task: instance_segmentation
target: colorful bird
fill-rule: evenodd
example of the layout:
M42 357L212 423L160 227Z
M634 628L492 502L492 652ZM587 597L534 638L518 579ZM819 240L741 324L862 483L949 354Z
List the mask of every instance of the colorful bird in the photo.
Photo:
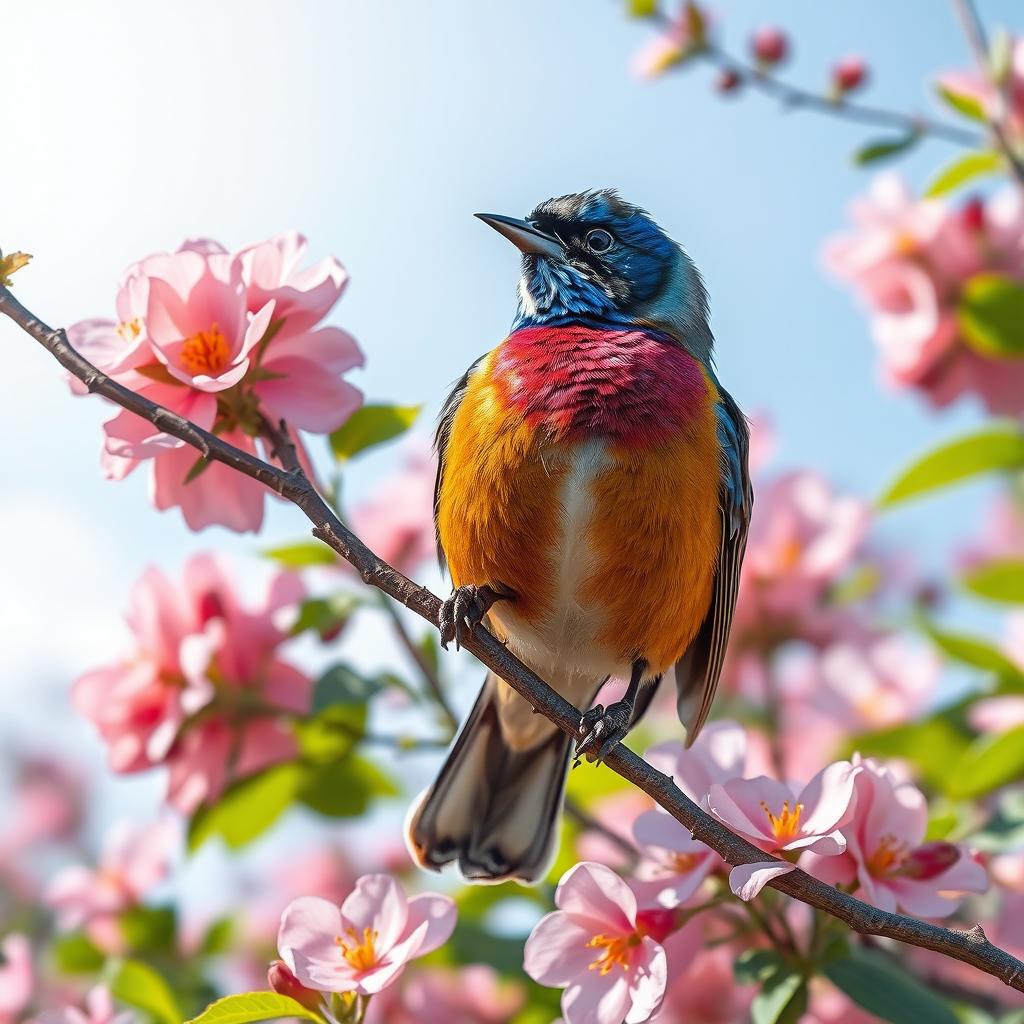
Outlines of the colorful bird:
M444 645L482 621L511 651L582 711L576 755L605 758L647 708L664 673L675 674L679 713L690 744L707 718L723 662L751 511L747 422L714 375L706 288L690 258L643 211L606 189L548 199L525 220L478 214L523 252L518 311L510 336L469 368L443 407L436 440L439 458L434 514L442 562L446 562L455 588L441 615ZM435 783L412 808L407 827L409 846L420 865L436 870L455 860L467 880L534 882L543 877L552 856L572 741L491 672ZM629 679L624 697L605 708L592 702L610 677Z

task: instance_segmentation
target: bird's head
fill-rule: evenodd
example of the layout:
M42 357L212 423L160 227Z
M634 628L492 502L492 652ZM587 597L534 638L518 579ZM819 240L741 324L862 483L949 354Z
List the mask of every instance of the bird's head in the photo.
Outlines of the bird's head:
M523 273L519 286L519 308L516 327L585 321L614 325L643 325L671 335L704 362L710 361L712 346L706 291L697 269L683 250L641 209L622 200L613 190L596 190L550 199L537 206L526 220L490 214L476 215L514 243L523 252Z

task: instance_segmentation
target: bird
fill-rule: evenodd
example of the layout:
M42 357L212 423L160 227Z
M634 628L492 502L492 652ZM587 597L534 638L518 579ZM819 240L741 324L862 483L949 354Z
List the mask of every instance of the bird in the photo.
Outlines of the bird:
M601 762L646 711L664 675L676 680L678 713L690 745L707 719L725 656L752 507L746 418L715 376L707 291L693 260L644 211L608 188L551 198L525 218L476 214L521 251L517 312L509 336L471 365L444 403L436 432L437 466L434 513L439 554L454 587L439 616L442 644L459 643L480 623L581 712L575 757ZM434 782L411 807L406 822L406 844L421 867L437 871L454 862L467 882L533 884L544 878L554 856L573 738L564 733L491 671ZM610 678L629 680L624 695L606 707L593 702Z

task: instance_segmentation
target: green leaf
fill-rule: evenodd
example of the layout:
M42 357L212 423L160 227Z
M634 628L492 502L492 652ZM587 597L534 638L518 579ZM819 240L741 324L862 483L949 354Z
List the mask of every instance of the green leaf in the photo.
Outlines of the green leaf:
M271 992L251 992L243 994L231 995L216 1001L187 1024L238 1024L284 1018L295 1018L322 1023L323 1018L290 997Z
M947 657L961 664L997 675L1001 678L1013 680L1018 688L1024 683L1021 669L998 648L987 640L970 635L950 632L924 622L923 627L928 636Z
M230 849L237 849L247 844L268 829L292 803L304 778L303 765L292 762L278 765L232 786L215 804L201 808L191 819L188 832L188 846L190 851L196 850L211 837L218 836Z
M831 982L858 1005L882 1019L894 1024L957 1024L957 1018L948 1004L925 986L902 971L885 955L855 948L847 956L824 965L824 972Z
M96 972L103 966L106 956L84 932L73 932L68 934L57 936L51 944L57 968L62 973L75 974Z
M975 97L956 92L939 83L936 88L939 95L950 107L959 113L975 121L986 122L987 116L981 103Z
M921 138L920 133L913 132L902 137L878 140L870 143L855 151L853 158L855 165L862 166L898 155L908 150L916 144Z
M963 581L968 590L982 597L995 601L1014 604L1024 604L1024 560L1016 559L1008 559L989 562L969 571L964 577Z
M754 1024L796 1024L807 1009L807 981L801 974L788 972L785 968L767 977L751 1006L751 1019Z
M339 762L310 767L297 795L298 800L314 811L329 817L356 817L365 813L375 797L397 795L399 790L395 783L371 762L356 755L352 755Z
M975 798L986 794L1004 785L1024 779L1024 726L1019 726L1006 732L993 736L980 736L962 755L958 762L951 766L947 792L955 798Z
M659 5L659 0L627 0L627 11L629 16L640 18L651 17L657 12Z
M744 951L739 955L734 963L733 971L736 982L742 985L753 984L759 984L780 971L783 967L783 961L781 956L777 951L770 949L749 949Z
M329 438L332 451L339 461L346 461L374 446L387 442L399 436L412 426L423 406L401 406L377 404L362 406L337 430L332 433Z
M977 274L968 280L962 290L957 312L959 325L966 342L978 352L991 358L1016 358L1024 356L1024 287L1008 277L995 273Z
M328 706L313 717L297 724L296 731L304 760L309 763L322 764L337 762L345 758L362 739L365 733L367 710L366 704L342 703Z
M970 836L970 846L988 853L996 853L1015 850L1024 845L1024 791L1005 793L999 801L995 815L981 829Z
M367 677L358 673L347 664L339 663L329 668L319 677L314 686L312 701L312 712L316 714L336 704L365 704L380 692L385 686L380 677Z
M1005 28L1001 26L995 30L992 38L988 57L990 74L992 81L998 88L1006 84L1012 71L1013 51L1013 38Z
M235 933L235 920L230 916L224 916L212 922L207 929L200 945L199 952L201 956L218 956L230 951Z
M305 601L299 606L299 613L291 631L292 635L297 635L308 630L317 632L322 639L333 639L344 626L352 615L365 601L356 595L345 592L340 592L325 598L312 598Z
M988 429L946 444L922 457L902 473L879 500L880 507L888 507L918 496L929 493L973 477L992 472L1024 469L1024 435L1018 428L1008 426Z
M289 568L302 568L318 565L335 565L339 562L336 555L327 545L315 540L306 540L264 550L262 554Z
M187 485L199 477L213 462L200 455L192 465L186 474L183 483Z
M137 953L147 953L164 952L174 948L177 930L177 920L174 908L137 906L129 909L121 914L119 921L122 936L128 949Z
M999 152L986 151L969 153L956 159L945 167L933 180L924 192L924 196L930 198L944 195L981 176L999 173L1003 168L1003 157Z
M150 1014L163 1024L180 1024L182 1016L173 993L165 980L152 968L140 961L124 960L115 966L109 984L112 995L119 1000Z

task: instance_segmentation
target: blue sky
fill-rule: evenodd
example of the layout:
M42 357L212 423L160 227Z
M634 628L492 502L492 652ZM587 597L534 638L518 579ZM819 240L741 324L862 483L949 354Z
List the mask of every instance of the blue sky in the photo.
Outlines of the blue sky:
M54 325L111 312L117 276L130 260L202 233L236 246L295 226L309 235L314 253L339 255L353 277L334 319L355 333L368 355L358 381L371 398L426 404L425 429L453 379L481 352L500 340L512 317L517 261L513 249L471 216L477 210L524 214L544 197L609 184L646 208L689 249L710 285L721 379L748 410L768 410L779 428L782 464L814 464L844 487L872 497L910 456L980 419L968 404L936 418L910 395L888 395L877 387L873 346L848 294L820 272L818 255L823 238L842 224L844 205L869 179L847 159L854 147L879 133L807 113L784 113L758 95L723 102L710 91L710 71L699 66L651 84L631 79L628 61L652 29L627 19L613 0L520 0L514 3L219 0L157 5L108 0L103 5L39 0L6 8L0 46L5 108L0 245L36 254L17 282L21 299ZM6 727L38 746L42 721L95 750L85 725L69 721L63 696L73 674L109 655L130 583L148 561L174 570L189 552L212 545L250 554L258 542L217 531L192 536L175 513L159 515L147 503L142 475L118 485L102 482L97 469L102 404L68 397L56 365L4 321L0 336L8 376L0 411L6 469L0 491L0 619L0 695L12 710ZM751 28L768 16L791 29L797 56L786 74L812 86L840 54L862 52L872 64L871 102L928 108L932 72L969 62L950 7L932 0L845 3L722 1L716 5L727 42L742 47ZM978 495L967 494L890 517L881 534L930 558L939 541L971 531ZM902 166L918 186L951 154L948 146L930 142ZM291 538L305 529L298 514L281 507L270 518L266 538ZM363 492L393 459L384 454L354 472L350 489ZM1018 3L983 2L985 18L1022 27Z

